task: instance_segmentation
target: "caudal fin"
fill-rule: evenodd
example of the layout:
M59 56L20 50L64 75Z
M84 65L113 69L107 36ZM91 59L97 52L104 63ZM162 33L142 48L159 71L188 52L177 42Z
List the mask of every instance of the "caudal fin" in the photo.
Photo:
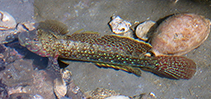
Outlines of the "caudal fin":
M185 57L179 56L160 56L156 57L158 61L157 62L155 65L155 67L151 68L147 68L147 70L159 75L160 75L171 78L176 79L189 79L195 74L196 70L196 64L192 60Z

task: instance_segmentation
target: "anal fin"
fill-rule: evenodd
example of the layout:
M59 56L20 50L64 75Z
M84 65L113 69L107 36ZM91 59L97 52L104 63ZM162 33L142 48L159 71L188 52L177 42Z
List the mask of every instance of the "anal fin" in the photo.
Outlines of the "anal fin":
M135 74L137 76L141 76L141 69L137 67L128 66L120 65L109 64L103 63L95 63L97 66L102 67L113 68L118 70L122 70L127 72Z

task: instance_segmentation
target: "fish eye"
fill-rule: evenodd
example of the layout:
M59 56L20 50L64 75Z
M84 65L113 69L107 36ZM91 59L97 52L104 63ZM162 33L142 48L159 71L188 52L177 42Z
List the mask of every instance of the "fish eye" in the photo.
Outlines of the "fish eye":
M38 39L37 38L33 38L34 41L38 41Z

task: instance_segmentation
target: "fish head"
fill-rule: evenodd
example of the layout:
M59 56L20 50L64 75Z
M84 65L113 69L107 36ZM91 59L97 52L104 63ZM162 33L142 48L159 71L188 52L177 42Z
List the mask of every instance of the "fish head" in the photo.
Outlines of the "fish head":
M21 45L25 47L32 52L33 52L43 57L46 57L51 56L47 51L43 50L43 46L40 40L39 39L38 31L36 30L32 30L34 31L24 32L23 32L18 35L18 39L20 44Z

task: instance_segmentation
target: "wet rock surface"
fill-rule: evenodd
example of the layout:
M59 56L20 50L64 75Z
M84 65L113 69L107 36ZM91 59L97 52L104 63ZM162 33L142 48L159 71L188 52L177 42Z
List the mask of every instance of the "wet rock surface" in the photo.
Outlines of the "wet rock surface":
M8 94L7 85L3 84L1 80L0 83L0 98L1 98L5 99L9 97Z
M46 75L44 71L40 71L34 68L32 64L34 62L31 60L27 59L23 59L22 55L18 54L18 53L14 48L6 47L3 45L1 46L6 48L6 50L1 53L3 57L1 59L1 65L3 65L0 72L1 84L1 98L6 99L5 97L16 98L14 97L18 98L18 97L22 99L31 97L37 94L44 96L48 95L49 96L44 98L55 98L52 89L53 88L52 81L48 80L50 81L44 80L48 78L47 77L43 77ZM49 93L48 91L49 89Z

